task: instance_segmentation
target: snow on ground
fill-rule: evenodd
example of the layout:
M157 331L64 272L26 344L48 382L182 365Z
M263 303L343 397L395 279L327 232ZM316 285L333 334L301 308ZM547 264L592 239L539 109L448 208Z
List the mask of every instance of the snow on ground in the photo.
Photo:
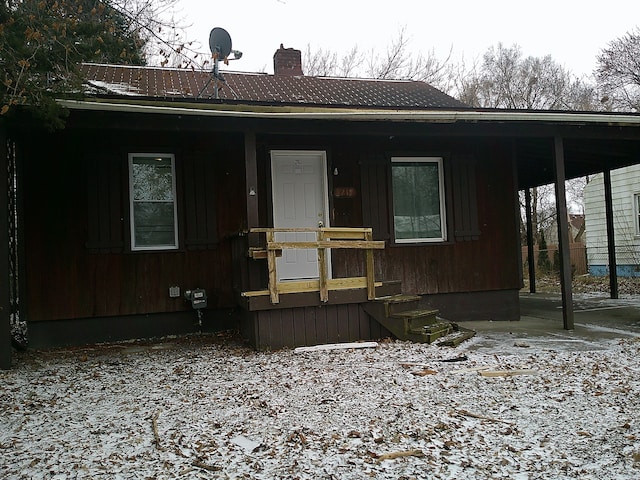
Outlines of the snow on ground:
M640 477L640 346L638 339L605 340L595 349L577 351L550 344L540 348L514 343L508 349L478 349L482 337L454 349L395 341L381 342L377 348L296 353L292 350L258 354L229 337L209 336L167 340L163 343L116 345L61 351L29 352L16 355L14 370L0 372L0 479L173 479L177 478L320 479L631 479ZM492 371L523 370L519 376L486 377L479 374L487 366ZM460 356L467 360L442 362Z

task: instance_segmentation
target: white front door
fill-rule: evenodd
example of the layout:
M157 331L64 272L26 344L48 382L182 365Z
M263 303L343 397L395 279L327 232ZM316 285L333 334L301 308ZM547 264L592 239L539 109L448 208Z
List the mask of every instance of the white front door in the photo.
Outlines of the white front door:
M326 168L326 155L324 151L293 151L273 150L271 154L273 208L274 228L317 228L321 226L328 226L328 198ZM279 280L318 278L319 275L317 253L316 249L285 249L281 258L278 258L276 266ZM276 241L316 241L316 233L301 232L289 232L276 235Z

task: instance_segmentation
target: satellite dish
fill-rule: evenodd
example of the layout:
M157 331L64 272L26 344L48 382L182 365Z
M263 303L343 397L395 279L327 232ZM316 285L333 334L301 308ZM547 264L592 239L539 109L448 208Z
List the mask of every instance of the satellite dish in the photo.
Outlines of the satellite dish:
M213 55L217 54L219 59L226 59L232 51L232 43L231 38L228 32L224 28L216 27L211 30L209 39L209 43L210 49Z
M216 27L211 30L209 38L209 44L213 59L213 70L210 77L198 94L197 98L201 98L200 97L212 80L215 80L214 94L216 99L219 99L218 82L226 83L224 77L219 71L219 61L221 60L227 65L230 60L239 60L242 56L242 52L236 50L232 50L232 42L229 34L224 28ZM235 58L229 59L228 57L232 52Z

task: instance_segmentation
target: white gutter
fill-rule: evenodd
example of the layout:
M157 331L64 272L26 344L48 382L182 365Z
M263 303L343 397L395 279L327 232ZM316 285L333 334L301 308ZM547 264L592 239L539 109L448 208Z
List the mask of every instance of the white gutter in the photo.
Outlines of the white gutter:
M439 110L381 110L337 109L333 111L297 112L265 112L178 107L69 100L60 99L57 103L72 110L84 110L175 115L267 119L333 120L368 121L422 122L446 123L467 122L471 123L482 122L547 122L581 124L596 124L614 126L640 126L640 115L626 114L613 114L569 112L552 112L538 111L534 112L502 111L461 111Z

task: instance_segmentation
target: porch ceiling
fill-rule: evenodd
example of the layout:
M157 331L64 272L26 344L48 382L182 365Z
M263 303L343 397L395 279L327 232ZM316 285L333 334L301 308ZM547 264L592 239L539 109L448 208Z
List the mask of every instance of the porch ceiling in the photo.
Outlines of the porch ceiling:
M611 170L634 164L640 163L640 140L600 138L564 138L564 150L566 177L570 179L599 173L605 170ZM516 140L516 149L519 189L524 189L554 182L553 164L554 160L553 139L547 138L528 138Z

